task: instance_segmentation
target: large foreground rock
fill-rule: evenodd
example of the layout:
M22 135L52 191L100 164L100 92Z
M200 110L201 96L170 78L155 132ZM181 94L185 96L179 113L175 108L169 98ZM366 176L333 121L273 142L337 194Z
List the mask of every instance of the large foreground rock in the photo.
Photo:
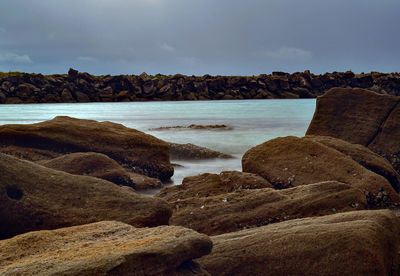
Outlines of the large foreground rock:
M277 138L266 142L251 149L245 153L242 159L242 163L243 171L257 174L265 178L277 188L285 188L325 181L329 181L333 180L349 184L360 189L368 195L370 205L383 205L399 201L399 197L397 193L386 178L371 171L358 163L349 156L337 150L322 143L307 138L287 137L282 138Z
M314 116L307 131L307 135L319 135L336 137L353 143L357 143L368 147L375 152L384 156L392 163L398 172L400 168L400 142L398 138L400 135L400 97L379 94L363 89L355 89L335 88L330 90L317 99L317 104Z
M102 153L117 161L121 165L135 172L158 178L162 180L168 180L173 174L173 168L169 161L169 148L167 143L152 136L136 130L128 128L120 124L109 122L101 122L72 118L63 116L59 116L51 120L39 123L27 125L6 125L0 126L0 148L4 148L7 152L23 155L24 149L39 149L43 156L46 152L53 152L61 154L76 152L95 152Z
M74 153L68 154L49 160L38 161L39 164L43 166L77 175L87 175L107 180L116 184L130 186L134 187L134 183L130 177L129 173L114 160L103 154L91 152L87 152L85 153Z
M205 173L195 176L186 177L183 179L182 184L164 188L157 196L169 201L173 201L195 197L205 197L229 193L237 190L248 189L273 188L273 185L258 175L236 171L225 171L218 174Z
M32 232L17 236L7 240L0 241L0 275L7 275L210 275L191 260L203 256L211 251L212 243L208 237L185 228L169 226L162 226L154 228L136 228L120 222L112 221L104 221L85 225L48 231L42 231Z
M107 181L93 177L72 175L67 173L47 168L34 163L0 153L0 238L4 238L34 230L50 229L83 224L104 220L116 220L140 227L167 224L171 213L171 207L162 199L146 197L138 194L130 187L121 187Z
M215 235L244 229L297 218L326 215L338 212L352 211L365 208L367 204L365 196L360 190L345 184L332 181L301 186L289 189L281 190L277 190L269 188L258 189L238 190L234 192L214 196L202 197L195 196L179 200L168 200L175 208L173 214L169 222L172 225L181 225L209 235Z
M212 253L197 260L211 275L399 275L399 235L400 227L398 218L389 210L380 210L378 211L362 211L342 213L328 216L294 220L212 237L213 245Z

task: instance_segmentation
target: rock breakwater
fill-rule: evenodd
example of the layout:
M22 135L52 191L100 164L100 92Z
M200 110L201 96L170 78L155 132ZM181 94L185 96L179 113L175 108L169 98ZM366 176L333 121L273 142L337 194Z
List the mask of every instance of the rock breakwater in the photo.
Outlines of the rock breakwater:
M264 74L257 76L187 76L179 74L166 76L162 75L149 76L145 72L140 75L96 76L70 69L68 74L49 75L21 73L8 73L0 75L0 103L48 103L99 102L150 101L209 100L295 98L314 98L323 94L326 90L335 87L367 88L381 94L400 95L400 73L383 73L373 72L365 74L355 74L351 71L327 73L319 75L312 74L308 71L292 73L274 72L270 75Z

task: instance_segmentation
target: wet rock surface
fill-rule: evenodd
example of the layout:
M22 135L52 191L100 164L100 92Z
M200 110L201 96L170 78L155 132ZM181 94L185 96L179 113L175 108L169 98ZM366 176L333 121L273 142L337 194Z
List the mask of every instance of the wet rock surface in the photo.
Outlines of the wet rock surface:
M0 238L5 238L30 231L45 229L52 229L89 223L104 220L117 220L137 227L152 226L167 224L172 212L170 205L162 199L152 198L137 194L132 188L125 186L118 186L113 183L94 177L74 175L44 167L34 163L0 153Z
M168 226L161 226L153 228L136 228L120 222L112 221L104 221L95 223L54 230L32 232L17 236L7 240L0 241L0 274L5 275L150 275L210 275L191 260L209 253L212 247L210 239L206 236L182 227Z
M293 220L211 237L213 244L212 253L197 260L211 275L249 275L249 271L253 275L397 275L399 271L399 220L390 210L381 210L377 211L361 211L342 213L333 215Z
M207 159L220 158L224 159L235 158L231 155L219 152L203 147L194 145L189 143L185 144L172 143L168 143L170 150L170 158L173 160L202 160Z
M184 226L209 235L217 235L229 232L233 232L248 228L258 227L287 220L306 217L318 216L363 209L367 206L366 197L360 190L345 184L331 181L313 184L282 190L277 190L269 188L257 189L247 189L239 190L229 193L203 197L197 196L180 199L171 199L167 201L174 207L173 215L170 220L170 224Z
M26 155L31 158L38 160L45 155L59 155L77 152L93 152L102 153L113 159L126 169L133 172L143 174L163 180L168 180L173 174L173 168L169 161L169 148L167 143L150 135L144 133L124 126L120 124L109 122L99 122L91 120L78 119L64 116L59 116L51 120L39 123L26 125L4 125L0 126L0 152L13 153L18 157Z

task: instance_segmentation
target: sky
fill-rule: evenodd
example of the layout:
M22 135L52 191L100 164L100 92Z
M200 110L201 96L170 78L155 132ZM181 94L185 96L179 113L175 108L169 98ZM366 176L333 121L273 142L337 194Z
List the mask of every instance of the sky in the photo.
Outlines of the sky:
M0 0L0 72L21 71L47 74L66 73L70 67L96 75L113 74L139 74L145 71L149 74L224 75L250 75L269 74L274 71L297 72L308 70L316 74L328 72L351 70L356 73L373 71L388 72L400 72L400 0L192 0Z

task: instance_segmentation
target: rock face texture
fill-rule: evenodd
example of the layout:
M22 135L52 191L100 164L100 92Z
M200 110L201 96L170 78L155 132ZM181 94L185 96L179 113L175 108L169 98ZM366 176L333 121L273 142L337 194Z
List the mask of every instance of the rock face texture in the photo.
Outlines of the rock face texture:
M269 224L291 219L332 214L337 212L341 212L357 210L365 208L367 204L365 195L358 189L342 183L331 181L301 186L289 189L281 190L276 190L271 188L239 190L229 193L205 197L194 196L178 200L169 200L169 203L176 207L170 220L170 224L184 226L209 235L216 235Z
M113 102L161 100L210 100L296 98L311 98L321 95L327 90L334 87L344 87L367 88L383 94L400 95L400 73L394 73L387 74L375 72L364 74L355 74L351 71L328 73L321 75L312 74L308 71L290 74L283 72L274 72L270 75L264 74L257 76L187 76L179 74L170 76L162 75L149 76L145 72L140 75L96 76L70 69L68 74L45 76L38 74L12 73L0 73L0 103L41 103L64 102L68 103L75 102Z
M168 143L170 148L170 158L173 160L199 160L204 159L221 158L225 159L230 158L234 158L233 156L219 152L203 147L198 146L188 143L186 144Z
M162 226L154 228L136 228L120 222L112 221L103 221L95 223L54 230L32 232L17 236L0 242L0 274L5 275L150 275L210 275L191 260L209 253L213 247L209 237L181 227L167 226Z
M25 149L34 156L37 151L41 155L34 158L38 159L44 155L49 155L70 153L77 152L96 152L105 154L116 161L128 170L164 180L169 179L173 174L173 168L169 161L169 149L167 143L152 136L136 130L128 128L120 124L108 122L101 122L60 116L51 120L39 123L27 125L6 125L0 126L0 151L17 155L24 155Z
M132 181L128 172L114 160L103 154L91 152L84 153L74 153L68 154L49 160L38 161L38 164L50 168L70 173L70 174L91 176L107 180L118 185L123 185L135 187L134 182Z
M378 211L361 211L342 213L333 215L288 221L252 229L212 237L213 245L212 253L199 259L198 262L212 275L249 275L249 271L253 275L397 275L399 271L399 220L390 210L380 210Z
M73 175L44 167L34 163L0 153L0 239L31 231L45 229L52 229L89 223L104 220L115 220L139 227L167 224L172 211L169 205L161 199L148 197L137 194L132 188L119 186L107 181L93 177Z
M286 188L291 187L324 181L329 181L333 180L345 183L358 188L369 196L369 204L376 206L385 206L386 203L399 202L399 196L388 180L384 177L373 172L360 164L347 155L333 148L309 138L285 137L283 138L277 138L266 142L251 149L245 153L242 159L242 163L243 171L257 174L265 178L277 188Z
M400 97L396 97L387 95L382 95L363 89L352 89L336 88L330 90L322 96L317 99L317 107L312 121L307 131L307 135L320 135L336 137L353 143L357 143L365 146L388 159L398 172L400 169L400 144L398 140L400 136Z
M233 192L237 190L248 189L271 188L274 186L260 176L254 174L235 171L225 171L218 174L205 173L197 176L192 176L184 178L181 185L178 185L164 188L157 196L168 201L173 201L195 197L205 197L229 193Z

